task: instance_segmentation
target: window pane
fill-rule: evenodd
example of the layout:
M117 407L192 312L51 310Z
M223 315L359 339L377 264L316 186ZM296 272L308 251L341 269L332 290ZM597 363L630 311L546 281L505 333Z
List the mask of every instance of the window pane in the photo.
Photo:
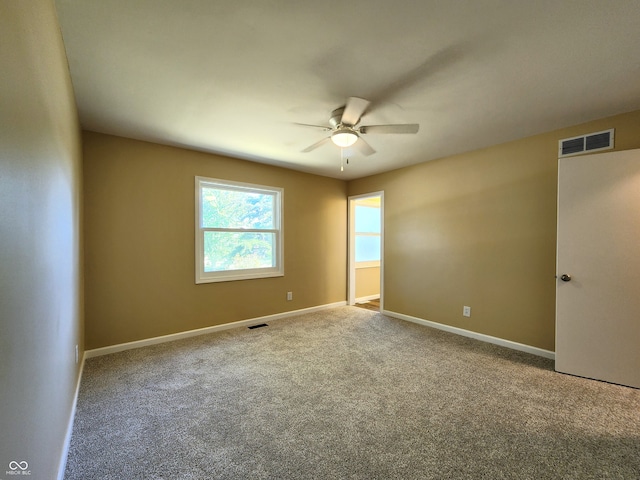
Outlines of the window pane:
M204 271L207 272L275 267L275 234L271 233L241 232L204 232Z
M355 240L355 262L372 261L380 261L380 256L381 244L379 236L360 236L356 235Z
M202 187L202 228L239 228L262 229L275 229L274 206L274 195L216 188L212 187Z
M380 212L380 208L356 205L355 210L355 228L356 232L369 233L380 233L381 225Z

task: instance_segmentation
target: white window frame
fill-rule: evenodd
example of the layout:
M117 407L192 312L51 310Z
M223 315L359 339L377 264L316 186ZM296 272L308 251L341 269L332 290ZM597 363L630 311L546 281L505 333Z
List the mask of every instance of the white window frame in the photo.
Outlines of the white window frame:
M195 176L195 284L284 276L284 264L283 257L284 249L283 218L284 192L282 188L197 176ZM236 191L274 195L274 229L246 229L210 228L202 226L202 193L203 187L209 187L225 189ZM250 269L204 272L204 236L207 231L243 232L265 232L274 233L276 244L274 250L276 256L275 267Z

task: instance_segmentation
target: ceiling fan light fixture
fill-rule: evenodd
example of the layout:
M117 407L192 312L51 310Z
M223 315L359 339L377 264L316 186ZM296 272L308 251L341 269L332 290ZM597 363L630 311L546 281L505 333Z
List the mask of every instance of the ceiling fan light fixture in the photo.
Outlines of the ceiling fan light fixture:
M358 134L354 131L350 129L346 128L342 128L337 130L331 135L331 139L334 144L342 148L350 147L359 139Z

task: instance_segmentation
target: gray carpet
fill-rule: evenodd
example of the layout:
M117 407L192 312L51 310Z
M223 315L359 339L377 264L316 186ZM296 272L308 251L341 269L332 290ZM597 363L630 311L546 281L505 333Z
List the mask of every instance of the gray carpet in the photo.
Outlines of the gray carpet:
M242 328L86 360L65 479L561 479L640 479L640 390L554 373L552 361L394 319L364 309L345 307L272 322L269 326L252 330Z

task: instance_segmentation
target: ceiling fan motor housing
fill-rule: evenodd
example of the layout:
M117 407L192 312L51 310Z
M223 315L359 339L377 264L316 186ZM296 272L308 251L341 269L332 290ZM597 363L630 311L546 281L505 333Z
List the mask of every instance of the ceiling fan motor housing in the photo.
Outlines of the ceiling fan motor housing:
M338 108L333 111L329 120L329 123L332 127L334 129L338 128L342 123L342 116L345 109L345 107L342 107Z

